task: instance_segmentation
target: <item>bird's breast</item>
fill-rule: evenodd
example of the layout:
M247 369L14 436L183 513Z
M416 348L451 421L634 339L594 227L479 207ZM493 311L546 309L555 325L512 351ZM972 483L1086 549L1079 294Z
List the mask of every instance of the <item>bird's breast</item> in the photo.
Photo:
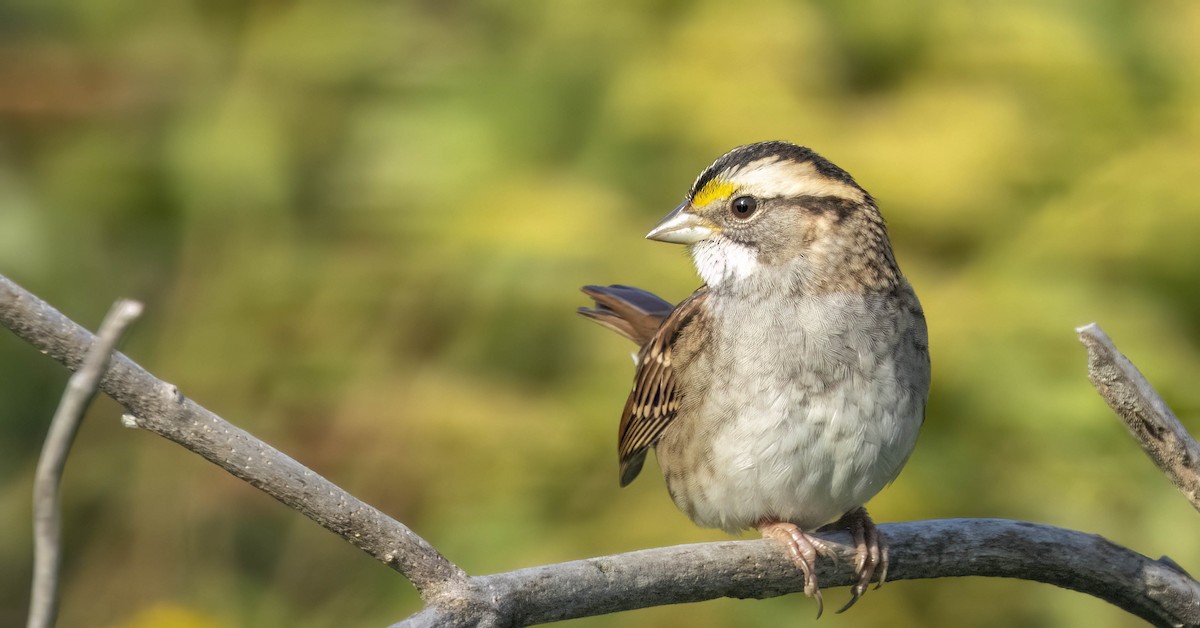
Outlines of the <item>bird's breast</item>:
M758 301L710 298L707 341L677 363L680 400L679 414L659 443L657 455L676 503L700 525L734 530L753 526L762 518L782 518L810 530L865 502L897 475L912 449L923 414L928 383L928 360L913 348L924 342L924 324L891 295L834 294L821 297L789 298L783 295Z

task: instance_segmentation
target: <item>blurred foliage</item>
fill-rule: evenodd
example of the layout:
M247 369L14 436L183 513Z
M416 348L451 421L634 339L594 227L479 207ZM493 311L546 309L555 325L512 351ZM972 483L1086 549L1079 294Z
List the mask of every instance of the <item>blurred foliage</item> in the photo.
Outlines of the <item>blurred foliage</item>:
M0 270L88 326L120 295L148 305L124 350L160 377L413 527L472 574L724 536L692 526L672 505L654 471L622 492L616 484L615 425L632 375L627 342L574 316L583 283L628 282L680 299L698 283L682 249L641 240L709 161L737 144L780 137L810 145L849 171L881 200L901 263L927 306L935 382L922 440L904 475L871 504L877 520L975 516L1023 518L1094 532L1152 556L1169 554L1188 569L1200 568L1195 514L1144 457L1089 386L1072 327L1098 319L1190 425L1200 432L1200 187L1200 4L1185 1L811 2L373 2L7 2L0 15ZM118 427L119 408L104 398L86 421L67 470L64 625L148 626L385 625L418 608L418 599L404 580L301 517L164 440ZM1140 623L1089 597L1028 582L964 579L893 583L822 626L1134 626ZM23 622L30 568L30 485L36 454L67 373L6 333L0 344L0 626ZM762 601L718 601L576 621L573 625L794 625L814 612L803 596Z

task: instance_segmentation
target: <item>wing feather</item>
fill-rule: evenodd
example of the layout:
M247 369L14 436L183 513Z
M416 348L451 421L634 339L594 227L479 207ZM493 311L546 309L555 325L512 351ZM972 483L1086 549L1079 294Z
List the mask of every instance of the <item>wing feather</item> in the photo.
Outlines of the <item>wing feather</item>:
M618 448L621 486L629 485L640 471L647 452L674 418L679 407L673 365L673 345L677 336L695 316L708 294L708 287L702 287L671 311L639 353L633 388L626 402L619 428Z

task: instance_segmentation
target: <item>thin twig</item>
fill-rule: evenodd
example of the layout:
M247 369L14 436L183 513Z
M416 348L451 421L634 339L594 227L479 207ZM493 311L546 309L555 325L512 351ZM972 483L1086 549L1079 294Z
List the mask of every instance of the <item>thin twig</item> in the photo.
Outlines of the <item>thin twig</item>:
M1076 329L1080 340L1087 350L1089 378L1101 396L1118 415L1143 449L1198 511L1200 511L1200 446L1133 363L1118 351L1106 333L1095 322Z
M61 511L60 486L67 457L86 410L97 391L99 381L114 350L127 328L143 312L141 303L129 300L118 300L112 307L104 319L78 370L71 376L50 425L35 473L33 505L34 559L30 609L27 626L31 628L52 628L57 618L61 559Z
M114 352L108 369L100 381L100 389L126 408L129 416L122 418L125 425L146 429L189 449L318 523L407 577L427 602L448 595L465 582L466 575L411 529L357 498L320 475L184 396L175 386L158 379L120 352ZM53 359L72 369L79 367L93 339L92 334L4 276L0 275L0 324Z

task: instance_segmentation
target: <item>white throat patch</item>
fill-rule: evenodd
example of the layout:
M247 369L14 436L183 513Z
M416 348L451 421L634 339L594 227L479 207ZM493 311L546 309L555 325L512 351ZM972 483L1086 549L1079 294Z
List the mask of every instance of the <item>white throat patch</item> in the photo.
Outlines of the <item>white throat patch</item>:
M760 267L756 252L749 247L722 239L701 241L692 246L691 253L699 275L710 287L716 287L727 281L740 281L755 275Z

